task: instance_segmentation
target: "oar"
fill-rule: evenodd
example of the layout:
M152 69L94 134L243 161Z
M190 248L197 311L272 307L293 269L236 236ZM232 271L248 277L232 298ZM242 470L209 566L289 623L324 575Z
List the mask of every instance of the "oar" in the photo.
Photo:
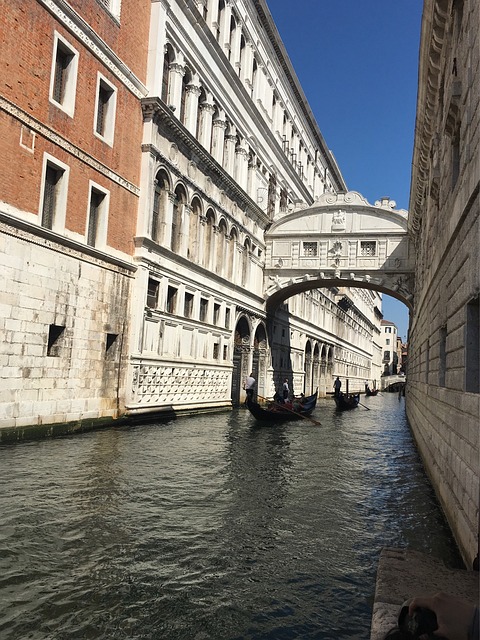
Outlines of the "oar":
M321 426L320 422L315 420L308 416L306 416L293 410L284 405L285 404L278 403L274 401L270 401L266 398L262 396L257 394L257 397L261 398L266 401L273 402L273 404L298 416L311 422L316 425L320 425Z
M357 403L366 409L369 410L370 410L370 408L360 402Z

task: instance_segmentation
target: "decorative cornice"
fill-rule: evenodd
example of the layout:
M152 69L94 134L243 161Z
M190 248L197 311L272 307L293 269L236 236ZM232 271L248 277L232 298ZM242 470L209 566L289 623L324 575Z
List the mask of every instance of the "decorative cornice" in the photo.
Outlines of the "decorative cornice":
M248 215L254 219L263 229L269 224L270 220L266 215L226 172L219 164L179 121L162 101L155 97L143 98L141 102L145 120L156 119L161 122L165 123L174 135L176 141L184 143L193 152L209 170L213 174L217 176L224 187L224 189L232 198L240 204L244 211L248 211Z
M147 89L128 67L98 35L79 14L75 12L71 6L64 0L38 0L56 19L94 54L136 97L140 99L148 93Z
M120 186L137 196L140 194L140 189L135 185L116 173L106 166L48 127L12 103L0 96L0 109L6 112L26 126L30 129L64 150L71 155L89 166Z

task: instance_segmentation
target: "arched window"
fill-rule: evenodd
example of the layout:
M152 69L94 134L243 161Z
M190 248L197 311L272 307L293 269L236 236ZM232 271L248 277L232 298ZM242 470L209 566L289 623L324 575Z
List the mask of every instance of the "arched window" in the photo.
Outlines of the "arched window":
M174 53L173 49L170 45L166 45L164 53L163 73L162 78L162 82L161 97L162 101L168 104L169 98L169 83L170 65L174 60Z
M228 57L231 62L235 62L232 58L232 48L234 41L234 34L236 27L236 22L234 17L232 14L230 22L229 38L229 42Z
M256 87L258 68L257 62L255 58L254 58L253 62L252 79L251 94L253 99L257 98L256 97Z
M240 64L239 65L238 72L243 81L245 77L246 68L245 70L246 47L246 42L244 37L242 33L242 35L240 41L240 52L239 56L240 56L239 60Z
M164 220L167 203L167 199L169 191L169 183L168 176L164 170L160 170L157 174L155 179L152 210L151 227L150 231L152 240L159 242L161 241L160 234L161 224Z

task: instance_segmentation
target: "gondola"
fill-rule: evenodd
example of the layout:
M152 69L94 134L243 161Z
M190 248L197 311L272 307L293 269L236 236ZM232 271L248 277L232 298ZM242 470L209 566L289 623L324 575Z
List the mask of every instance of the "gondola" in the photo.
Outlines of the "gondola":
M365 393L367 397L368 396L376 396L378 393L378 389L374 389L372 390L369 388L367 388Z
M258 420L267 422L278 423L293 420L298 420L310 416L316 406L318 390L312 395L304 398L301 405L294 409L290 406L275 402L271 402L269 408L264 408L247 397L246 405L251 414Z
M333 396L335 401L337 410L342 411L356 408L358 406L360 398L360 393L354 394L345 394L341 393L337 396Z

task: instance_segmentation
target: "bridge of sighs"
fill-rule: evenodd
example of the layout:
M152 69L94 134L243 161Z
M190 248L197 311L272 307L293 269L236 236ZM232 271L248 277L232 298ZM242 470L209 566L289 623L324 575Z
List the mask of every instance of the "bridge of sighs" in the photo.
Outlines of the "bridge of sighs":
M395 210L395 202L385 197L371 206L357 191L337 194L325 193L313 205L306 208L299 208L274 222L265 234L266 246L266 258L264 287L267 309L273 309L292 295L314 288L351 287L373 289L395 297L412 309L414 302L414 248L407 231L407 210Z

